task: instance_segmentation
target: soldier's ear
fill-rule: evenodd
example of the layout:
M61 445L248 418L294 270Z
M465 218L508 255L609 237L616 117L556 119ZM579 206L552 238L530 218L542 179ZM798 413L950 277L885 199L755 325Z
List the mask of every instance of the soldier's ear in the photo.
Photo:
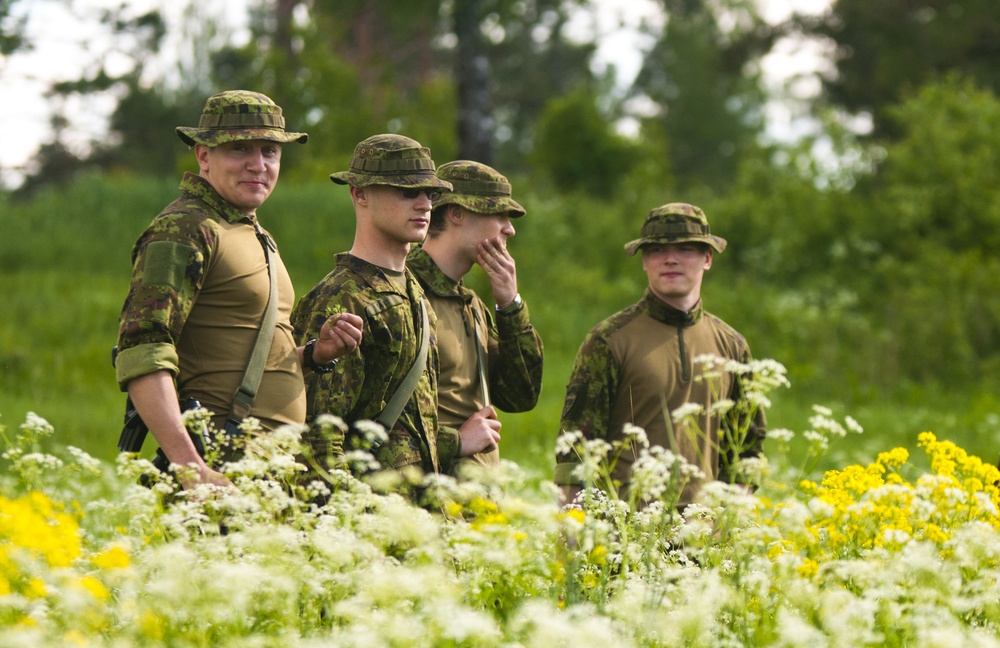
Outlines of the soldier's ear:
M199 165L199 169L203 172L208 170L208 155L210 151L210 148L197 142L194 147L194 151L196 159Z
M449 221L455 224L459 224L463 222L465 218L465 211L459 206L455 204L448 204L446 208L446 215Z

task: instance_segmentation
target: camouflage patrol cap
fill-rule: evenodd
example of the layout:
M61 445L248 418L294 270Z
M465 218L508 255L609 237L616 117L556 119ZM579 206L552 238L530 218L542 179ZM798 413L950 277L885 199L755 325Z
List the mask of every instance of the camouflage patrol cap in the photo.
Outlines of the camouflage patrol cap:
M418 142L408 137L396 134L379 134L367 138L358 144L351 159L348 171L336 172L329 176L334 183L360 188L375 185L382 185L405 188L409 187L451 190L452 184L435 177L435 165L431 157L429 148L421 146Z
M453 192L442 194L433 204L433 208L448 204L456 204L474 213L491 215L508 213L513 219L525 215L525 209L511 197L511 186L506 177L487 165L467 160L459 160L446 163L437 169L436 176L451 183L453 187Z
M625 245L626 252L633 256L642 246L652 244L695 242L705 243L720 253L725 250L727 243L725 239L711 234L707 218L702 210L696 206L684 203L671 203L656 208L649 212L641 231L641 238L632 241Z
M177 127L176 131L181 140L190 147L199 144L214 147L227 142L253 140L262 140L286 143L296 141L304 144L308 138L308 134L284 131L285 123L281 108L265 95L257 92L242 90L231 90L212 95L206 102L198 127Z

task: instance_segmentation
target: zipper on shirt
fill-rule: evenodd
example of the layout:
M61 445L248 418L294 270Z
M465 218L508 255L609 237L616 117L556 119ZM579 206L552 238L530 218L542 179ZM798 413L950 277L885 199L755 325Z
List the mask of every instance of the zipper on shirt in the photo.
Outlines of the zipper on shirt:
M678 336L679 354L681 366L681 376L682 382L689 382L691 378L691 373L687 357L683 334L683 327L678 326Z

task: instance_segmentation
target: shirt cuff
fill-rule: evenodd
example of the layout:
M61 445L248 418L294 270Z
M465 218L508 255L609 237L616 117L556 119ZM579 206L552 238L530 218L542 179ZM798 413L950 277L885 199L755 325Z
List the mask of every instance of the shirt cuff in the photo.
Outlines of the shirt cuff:
M459 431L455 428L448 426L441 425L438 430L436 447L437 445L437 449L439 468L442 473L449 473L457 462L461 451L461 439Z
M121 391L127 391L127 385L131 380L163 370L167 370L174 376L178 375L179 365L179 359L175 347L168 343L150 343L136 346L119 352L116 357L115 364L116 379Z
M506 312L498 311L496 315L498 329L501 336L509 332L515 334L520 331L525 329L530 328L530 318L528 308L523 299L519 307L510 312Z

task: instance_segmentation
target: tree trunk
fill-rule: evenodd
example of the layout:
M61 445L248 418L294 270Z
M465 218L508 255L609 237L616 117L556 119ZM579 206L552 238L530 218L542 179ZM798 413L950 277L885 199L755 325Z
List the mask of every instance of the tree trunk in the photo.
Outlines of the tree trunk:
M455 31L458 42L456 54L456 81L458 92L458 158L469 159L486 164L493 164L493 140L492 99L490 85L490 65L479 23L482 0L463 0L454 4Z

